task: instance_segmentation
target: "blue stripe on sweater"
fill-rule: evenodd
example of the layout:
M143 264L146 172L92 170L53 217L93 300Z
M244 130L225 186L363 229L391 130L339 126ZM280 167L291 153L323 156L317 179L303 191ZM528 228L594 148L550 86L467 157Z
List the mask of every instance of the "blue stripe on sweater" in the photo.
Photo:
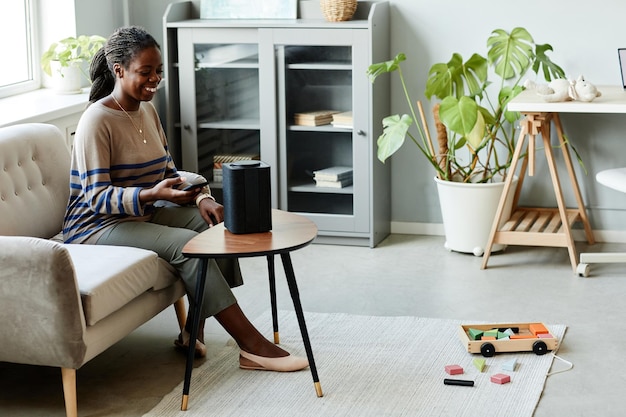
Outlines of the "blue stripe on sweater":
M142 163L136 164L126 164L112 165L110 169L112 170L110 171L119 170L142 168L148 167L152 165L161 164L165 161L167 161L167 157L163 155L163 157L153 160Z

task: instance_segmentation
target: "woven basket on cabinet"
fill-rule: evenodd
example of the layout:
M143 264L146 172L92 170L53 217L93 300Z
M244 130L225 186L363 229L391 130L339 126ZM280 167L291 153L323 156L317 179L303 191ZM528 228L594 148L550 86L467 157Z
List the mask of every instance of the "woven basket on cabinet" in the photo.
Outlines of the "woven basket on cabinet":
M346 21L351 19L355 12L357 7L357 0L320 0L320 5L323 13L327 21L335 22L342 21Z

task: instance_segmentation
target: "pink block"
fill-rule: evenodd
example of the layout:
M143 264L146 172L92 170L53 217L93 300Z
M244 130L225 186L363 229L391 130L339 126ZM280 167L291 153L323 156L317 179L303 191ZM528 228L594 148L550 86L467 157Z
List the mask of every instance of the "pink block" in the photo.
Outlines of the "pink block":
M510 377L509 375L498 373L500 374L495 374L491 376L490 381L499 384L503 384L511 382L510 381Z
M446 367L445 365L445 370L448 374L452 375L459 374L463 374L464 372L463 368L461 366L457 365L447 365Z
M540 338L553 338L554 336L550 335L552 334L546 333L540 333L542 334L537 334L537 337Z

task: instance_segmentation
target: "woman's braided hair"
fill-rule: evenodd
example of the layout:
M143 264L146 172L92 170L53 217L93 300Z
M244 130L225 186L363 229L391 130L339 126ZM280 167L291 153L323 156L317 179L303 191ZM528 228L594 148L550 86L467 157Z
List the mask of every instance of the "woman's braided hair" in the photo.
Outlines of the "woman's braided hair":
M115 76L113 70L113 65L118 62L123 68L128 69L130 63L139 52L149 47L156 47L160 49L158 42L148 33L143 28L135 26L119 28L111 35L104 46L96 53L91 62L89 74L92 82L89 98L89 102L94 102L108 95L113 91L115 84Z

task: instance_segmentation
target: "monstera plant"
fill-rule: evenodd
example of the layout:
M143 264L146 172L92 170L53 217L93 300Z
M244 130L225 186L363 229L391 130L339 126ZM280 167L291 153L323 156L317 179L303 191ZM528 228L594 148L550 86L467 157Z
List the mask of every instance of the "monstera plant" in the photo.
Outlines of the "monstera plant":
M516 125L521 114L507 110L507 104L522 91L526 75L541 75L546 82L564 77L564 71L548 57L548 52L553 51L550 44L537 44L526 29L519 27L509 31L495 29L486 40L486 55L476 52L466 60L458 53L453 53L449 61L434 64L430 68L424 90L426 98L433 101L433 123L436 128L436 149L428 129L428 125L421 103L412 101L401 66L407 56L402 52L392 60L373 64L367 70L372 83L384 73L397 73L403 89L408 110L406 114L386 116L382 121L383 131L377 142L378 159L384 162L401 148L408 137L434 169L446 240L445 247L450 250L480 255L484 253L507 175L513 175L512 182L518 183L514 173L509 172L517 140ZM513 193L508 193L503 212L510 213ZM494 245L492 252L505 247Z
M522 91L524 79L530 72L540 75L547 81L558 78L564 78L564 71L548 57L547 52L552 51L552 46L548 44L536 44L527 29L518 27L508 32L499 28L493 31L486 42L486 56L476 52L466 61L459 53L453 53L449 61L435 64L430 68L425 88L425 97L430 100L434 97L438 100L432 108L437 134L438 152L434 147L427 132L427 126L423 113L418 119L415 105L408 92L401 64L407 58L404 53L398 54L393 60L372 64L367 70L372 83L381 74L394 72L398 74L408 106L408 114L387 116L382 120L384 131L378 139L378 158L384 162L400 148L408 137L418 148L435 170L438 177L443 180L461 182L489 182L496 178L503 178L510 166L516 139L515 132L515 123L520 117L519 113L507 111L507 103Z

